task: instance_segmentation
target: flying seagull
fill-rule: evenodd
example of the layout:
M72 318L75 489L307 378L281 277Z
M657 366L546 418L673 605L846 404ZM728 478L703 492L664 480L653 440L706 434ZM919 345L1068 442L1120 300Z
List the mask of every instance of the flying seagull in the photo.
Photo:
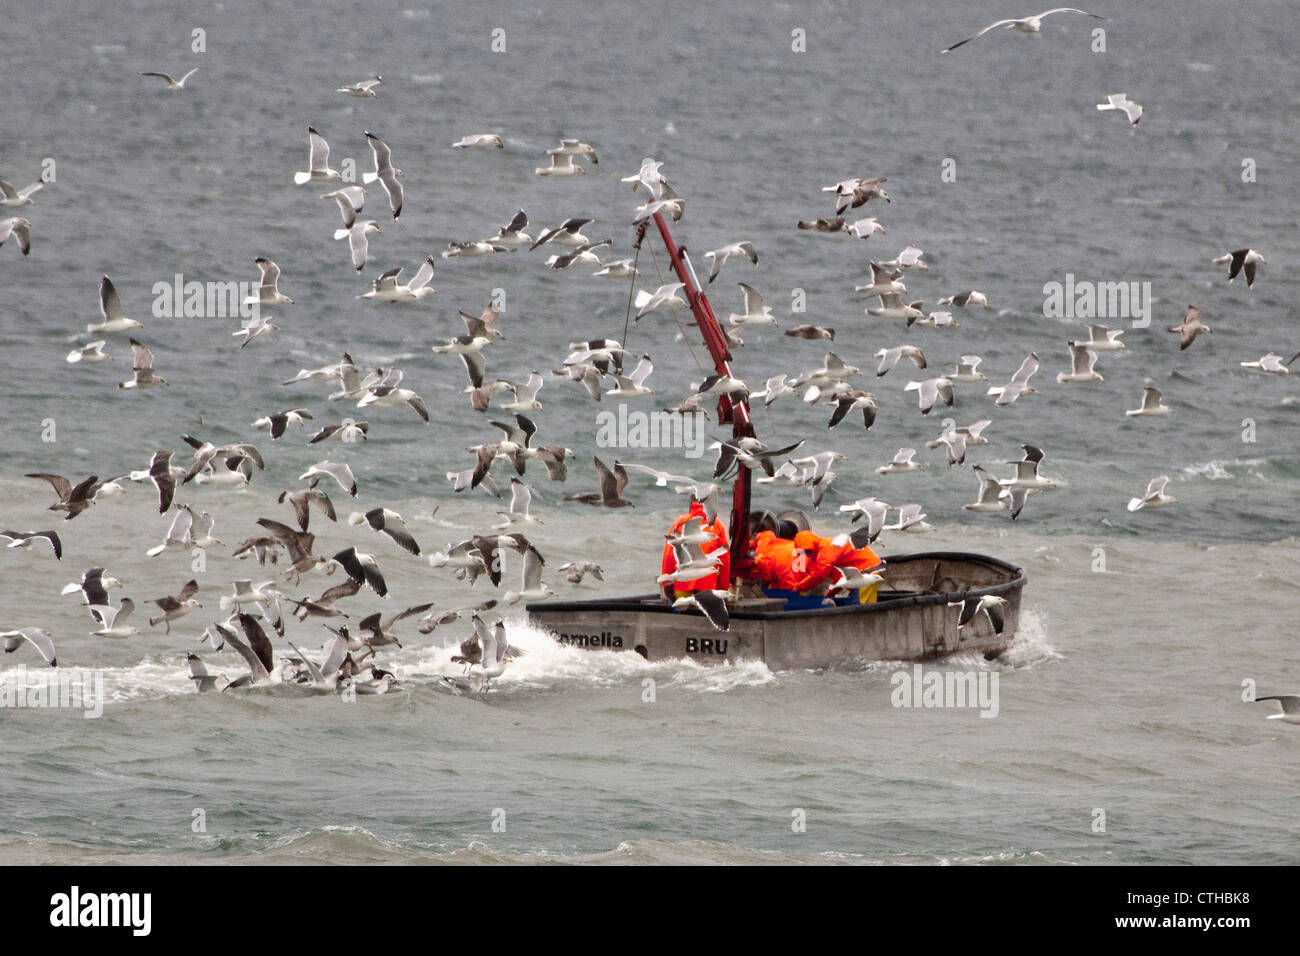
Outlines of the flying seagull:
M1035 15L1018 18L1012 18L1000 20L985 27L975 34L960 41L941 51L945 54L999 27L1006 27L1022 33L1035 34L1040 33L1043 19L1053 14L1067 12L1104 20L1108 18L1075 8L1054 8Z
M195 67L184 74L179 80L175 79L170 74L159 72L142 72L138 75L161 78L166 81L168 91L179 91L183 90L186 82L199 68Z

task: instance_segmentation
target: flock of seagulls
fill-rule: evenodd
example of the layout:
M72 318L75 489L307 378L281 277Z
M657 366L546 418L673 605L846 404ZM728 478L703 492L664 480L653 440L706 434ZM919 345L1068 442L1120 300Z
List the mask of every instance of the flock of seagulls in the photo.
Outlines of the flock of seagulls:
M267 579L239 578L217 599L194 578L151 602L160 611L146 625L164 632L199 609L227 612L202 630L206 655L230 648L248 669L233 678L213 672L198 652L187 655L190 676L200 692L276 684L386 694L403 684L374 660L384 647L400 647L400 623L418 616L421 635L469 616L474 633L459 646L462 673L442 675L445 686L459 693L482 693L523 653L509 645L501 619L489 624L479 612L551 596L547 560L525 533L550 515L535 509L530 481L566 482L574 450L539 438L548 376L536 368L521 382L490 375L506 335L500 311L490 305L480 312L458 312L466 333L430 345L431 363L462 380L468 422L485 421L458 468L446 473L451 494L509 497L493 524L435 551L420 545L401 513L371 499L341 522L331 495L363 498L348 458L390 411L404 406L428 424L430 406L394 366L363 370L346 351L335 363L300 371L281 385L295 391L324 386L324 402L349 401L375 415L321 423L302 398L257 414L249 426L272 442L335 443L340 452L315 462L276 498L286 520L264 516L230 554L266 570ZM979 354L963 354L943 373L914 342L897 341L874 352L876 380L898 384L901 401L893 403L860 386L861 369L828 350L820 367L789 370L753 387L733 375L705 374L671 410L704 413L718 399L827 405L826 435L873 428L880 415L914 399L921 415L956 406L960 392L971 386L996 410L1035 394L1040 358L1031 352L1009 378L990 379ZM219 517L197 505L197 486L244 488L266 469L261 451L245 441L221 445L183 434L193 455L183 464L167 449L154 452L147 466L105 480L34 472L57 496L50 508L70 520L135 484L151 484L169 527L144 553L153 558L227 546L215 534ZM618 509L636 506L632 474L653 478L653 487L702 501L710 523L718 513L720 490L741 464L755 471L759 485L806 490L815 511L850 456L807 437L769 445L755 438L715 440L713 472L703 478L592 456L597 488L561 496L573 506ZM688 304L683 283L644 281L638 243L630 255L581 214L540 229L521 208L491 236L454 241L440 254L443 261L505 255L560 273L586 268L591 276L628 281L635 320L672 321ZM395 225L407 201L403 174L387 141L362 129L374 165L356 186L330 165L330 145L315 126L309 126L307 167L291 174L294 185L327 185L341 220L332 237L347 244L352 270L365 271L381 224L361 214L381 188ZM984 291L961 287L937 297L933 312L907 286L931 271L923 249L909 243L891 257L873 257L855 292L875 299L861 311L880 328L957 330L956 310L992 310ZM656 394L652 356L609 337L573 341L552 373L578 400L648 400ZM790 339L835 343L834 327L806 324L783 329L761 291L760 248L751 239L734 239L704 253L710 290L725 271L737 280L725 321L729 344L739 347L749 329L775 329ZM83 367L113 360L108 343L125 334L131 350L131 376L117 388L140 392L169 384L156 369L143 322L130 317L112 280L103 275L99 289L100 321L86 324L94 339L67 352L66 364ZM501 597L444 609L422 601L391 615L352 616L359 594L391 600L385 567L415 560L452 575L470 589L483 578ZM823 187L834 213L797 220L797 230L879 244L889 232L875 214L846 219L855 210L893 208L886 175L849 177ZM1027 443L1009 474L998 476L991 461L969 465L978 485L966 512L1019 518L1033 497L1064 484L1042 474L1043 448ZM97 565L63 590L81 595L96 638L132 639L140 635L132 597L109 597L123 583ZM869 497L840 507L873 543L882 533L932 533L923 504ZM428 254L405 283L403 265L386 268L355 298L387 308L430 302L438 259ZM1069 369L1054 376L1063 387L1104 385L1097 357L1128 351L1120 330L1090 324L1087 337L1068 341ZM622 179L643 203L628 211L630 225L660 214L680 220L688 210L656 159ZM965 468L969 450L989 445L994 418L947 427L925 446L942 466ZM678 568L659 582L691 580L711 573L719 557L701 550L710 537L696 518L670 539ZM538 178L588 177L599 164L596 148L579 138L563 138L533 171ZM263 309L291 306L277 262L258 256L259 282L251 301ZM1076 8L1056 8L1033 16L1000 20L943 50L945 54L1000 28L1037 35L1045 18L1064 13L1106 19ZM45 627L0 631L7 653L29 646L55 666L54 638ZM717 628L727 627L727 592L702 591L676 601L677 609L702 613ZM64 540L56 531L2 531L7 548L64 555ZM1212 259L1252 288L1267 259L1246 247ZM914 447L904 447L872 472L889 479L929 468ZM12 236L25 257L31 252L32 222L19 217L0 220L0 247ZM1173 504L1161 475L1126 506L1132 512ZM235 333L240 350L272 337L278 327L261 314ZM505 147L500 133L479 131L448 145L465 154ZM1210 329L1191 305L1174 332L1184 350ZM600 565L584 558L557 566L571 585L604 577ZM1131 419L1171 415L1160 390L1147 385ZM290 628L320 624L330 635L315 653L290 641ZM1138 124L1143 107L1120 92L1096 107ZM41 182L19 190L0 179L0 205L32 206ZM321 521L348 529L352 544L316 551ZM1260 373L1288 374L1291 361L1272 352L1240 366ZM378 75L336 89L358 100L378 99L383 77ZM996 598L962 604L963 624L982 611L1000 628ZM838 586L867 587L882 577L840 569ZM194 69L178 78L156 72L171 93L184 90ZM337 574L344 580L321 591L311 576Z

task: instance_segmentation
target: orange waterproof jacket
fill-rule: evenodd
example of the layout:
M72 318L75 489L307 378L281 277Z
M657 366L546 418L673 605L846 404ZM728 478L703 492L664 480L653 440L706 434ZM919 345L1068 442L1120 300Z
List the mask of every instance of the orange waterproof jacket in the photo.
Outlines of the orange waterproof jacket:
M692 501L687 514L680 517L670 526L669 534L677 535L691 518L700 517L702 529L715 534L715 539L700 546L705 555L722 549L721 562L716 573L688 581L665 582L664 589L682 592L705 590L726 590L730 585L730 554L727 542L727 535L719 517L711 525L704 521L706 514L703 505L697 501ZM661 573L667 574L676 571L677 565L672 546L666 542L661 563Z
M779 538L772 531L762 531L753 540L753 564L759 580L770 587L788 590L798 590L798 581L806 575L809 558L792 540Z
M869 545L857 550L847 540L842 544L836 544L832 538L821 537L809 531L801 531L795 537L794 544L808 555L806 572L797 578L794 589L802 591L810 590L832 579L835 566L852 567L864 570L875 567L882 562Z

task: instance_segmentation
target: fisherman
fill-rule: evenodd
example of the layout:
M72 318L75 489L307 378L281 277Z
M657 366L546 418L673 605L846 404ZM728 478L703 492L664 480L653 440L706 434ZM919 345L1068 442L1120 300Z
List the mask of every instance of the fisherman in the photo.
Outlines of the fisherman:
M721 559L715 572L691 580L663 582L663 592L670 601L704 590L728 590L730 585L730 552L726 531L718 517L709 525L703 504L697 498L692 498L688 511L673 522L666 537L678 536L692 519L698 518L700 531L713 535L712 539L701 544L700 548L706 556L718 552ZM678 567L672 543L666 541L661 562L661 574L673 574Z
M807 572L808 558L796 545L794 538L799 533L796 525L788 519L778 519L775 531L762 530L754 537L752 567L754 574L764 586L766 591L770 589L793 592L798 590L796 584Z
M808 531L800 531L795 536L793 544L807 556L806 573L795 582L795 590L807 593L826 593L827 587L835 576L835 568L850 568L866 572L882 567L884 562L866 543L860 548L855 547L846 533L829 539ZM876 603L878 585L873 583L870 587L859 589L857 603Z

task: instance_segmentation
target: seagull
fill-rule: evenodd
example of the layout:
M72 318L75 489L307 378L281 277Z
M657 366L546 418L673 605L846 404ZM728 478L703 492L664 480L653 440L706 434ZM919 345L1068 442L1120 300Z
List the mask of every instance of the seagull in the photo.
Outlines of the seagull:
M243 340L240 345L240 351L257 338L264 336L268 336L273 332L280 331L280 327L271 322L268 316L259 315L245 324L238 330L232 333L232 337L242 337Z
M0 538L8 539L7 548L29 550L37 540L46 540L57 559L61 560L62 554L62 543L57 533L53 531L27 532L8 530L0 530Z
M300 185L310 182L341 181L341 174L328 165L330 149L328 143L317 131L314 127L309 127L309 169L305 171L298 171L294 173L294 183Z
M1009 491L1003 488L1000 482L979 465L974 465L973 469L980 483L979 493L976 501L962 506L964 510L987 513L1007 510L1009 506L1008 502L1010 495Z
M955 429L947 429L936 439L927 443L927 448L937 448L942 445L946 450L947 460L950 467L955 464L964 464L968 441L966 437Z
M383 82L382 76L377 74L371 79L365 80L339 88L335 91L355 98L377 98L376 88Z
M840 506L839 512L853 514L852 522L856 523L866 517L867 544L873 543L879 535L883 529L885 519L890 508L888 504L873 497L858 500L848 504Z
M337 521L337 516L332 502L326 493L314 488L305 490L281 492L277 499L278 504L287 502L293 507L300 529L304 532L308 530L310 518L310 507L314 505L325 514L330 521Z
M508 512L498 512L505 520L496 527L500 530L519 524L544 523L529 512L532 496L530 490L518 477L511 477L512 496Z
M550 157L550 165L546 167L538 167L534 169L536 175L543 176L567 177L580 174L585 175L587 170L574 162L574 155L566 153L552 153Z
M161 554L165 551L186 551L195 546L195 540L193 535L194 513L187 505L182 504L177 506L176 514L165 536L163 543L148 550L147 555L151 557Z
M334 606L339 600L357 594L360 588L360 584L350 579L328 589L316 600L298 600L292 613L299 621L305 621L308 616L330 617L348 616Z
M848 389L835 395L831 400L837 405L828 423L828 428L833 428L838 424L849 414L854 411L861 410L863 415L864 427L869 430L875 422L878 412L878 405L873 395L866 391L858 389Z
M192 597L198 591L198 584L196 580L192 579L183 586L176 596L166 596L153 601L163 612L161 617L150 619L148 624L152 627L162 622L166 625L165 633L170 633L170 622L183 616L196 608L203 606Z
M914 324L919 326L939 328L960 328L962 324L955 320L952 313L948 311L934 311L920 318L909 317L908 322L909 327ZM911 304L918 310L923 309L923 303L918 302Z
M1023 33L1036 34L1041 31L1041 21L1048 16L1057 13L1068 12L1103 20L1107 18L1075 8L1054 8L1035 15L1019 18L1003 19L987 26L975 34L960 41L940 52L947 53L999 27L1007 27Z
M910 245L901 250L896 259L880 262L883 267L891 269L920 269L928 272L929 266L923 259L924 252L920 248Z
M580 585L583 579L587 574L591 574L598 581L604 581L603 573L604 569L598 564L592 561L577 561L565 563L557 569L563 572L567 571L567 579L571 584Z
M757 253L752 243L748 241L735 242L714 250L705 252L704 257L710 261L710 274L706 284L712 284L724 265L731 256L743 256L749 259L753 264L757 264L758 258Z
M924 520L927 516L919 504L907 504L897 508L898 520L894 525L885 525L884 530L896 531L908 533L920 533L936 531L935 527Z
M532 244L533 240L530 236L523 232L528 223L528 218L525 212L521 208L507 225L500 228L496 234L485 241L495 247L514 248Z
M908 320L909 325L925 318L921 301L905 304L901 301L901 294L897 292L878 293L879 303L878 308L869 308L865 310L866 314L877 317L894 318L904 318Z
M982 357L975 355L962 355L954 370L944 376L954 383L973 383L981 381L987 381L987 376L977 371L978 366L982 361Z
M32 223L27 219L20 216L0 220L0 247L12 236L16 236L19 248L23 256L29 255L31 246L31 233Z
M1107 94L1107 103L1096 104L1097 111L1113 111L1123 113L1133 128L1138 124L1143 113L1143 107L1135 101L1128 99L1125 93Z
M706 377L698 386L691 384L699 394L710 394L725 395L729 397L740 396L740 401L748 401L748 388L743 381L726 374L714 374Z
M793 394L795 390L793 385L789 383L785 374L781 374L768 378L762 390L750 392L750 400L762 398L765 406L770 406L776 399Z
M258 518L257 524L267 530L276 541L285 548L290 562L290 572L303 573L314 568L319 564L328 563L322 558L318 558L311 554L315 536L307 532L301 532L274 520L265 518Z
M1278 702L1281 708L1279 713L1268 715L1267 719L1278 720L1292 724L1300 724L1300 696L1294 695L1272 695L1274 696L1255 697L1254 702L1273 700Z
M926 369L927 363L921 348L909 345L904 345L898 347L878 350L875 355L880 361L876 373L878 377L883 376L889 372L901 358L908 358L915 364L918 369Z
M835 461L847 461L848 457L836 451L827 451L811 456L792 460L795 465L810 467L811 472L807 477L805 482L811 486L814 509L818 508L826 490L835 477L835 473L830 469Z
M649 355L643 355L634 370L628 375L610 375L616 382L616 386L604 394L613 397L628 397L653 394L655 390L645 387L645 382L655 369Z
M257 294L245 300L245 304L257 304L263 307L271 307L294 303L291 298L280 293L278 286L281 270L275 262L264 257L260 257L254 260L259 269L261 278Z
M1211 261L1217 265L1229 264L1229 282L1233 281L1244 269L1248 287L1252 287L1255 279L1257 265L1267 264L1267 260L1255 250L1247 248L1234 251L1215 258Z
M1162 392L1153 386L1146 386L1143 393L1142 402L1139 408L1125 411L1125 416L1132 417L1161 416L1170 414L1172 410L1170 406L1161 403Z
M44 628L36 627L27 627L14 630L0 631L0 638L3 642L5 654L13 653L20 647L24 641L31 644L41 655L49 666L57 666L57 660L51 632Z
M971 290L943 298L938 301L938 306L947 306L964 307L968 305L981 305L986 310L990 309L987 298L983 292Z
M810 220L799 220L796 224L798 229L802 230L829 233L848 232L849 227L845 220L839 217Z
M1290 374L1289 363L1283 361L1281 356L1270 352L1259 359L1254 361L1241 362L1240 366L1267 373L1280 374ZM1290 360L1294 362L1296 357L1300 357L1300 352Z
M105 340L96 340L74 349L67 354L66 361L71 364L82 363L95 363L114 359L103 350L106 344Z
M392 166L390 148L381 140L366 130L364 134L372 152L376 169L364 173L362 177L363 182L368 184L378 180L383 187L388 196L394 220L398 219L402 210L404 191L398 178L402 171Z
M93 497L98 487L98 477L92 475L75 486L67 479L58 475L42 473L28 473L26 477L39 478L49 482L58 496L58 500L47 510L58 510L67 512L66 520L71 520L87 508L93 503Z
M882 304L884 295L893 293L898 294L907 292L907 286L896 278L902 274L886 268L875 262L871 262L872 280L871 284L855 286L855 291L862 293L872 293L882 296Z
M634 318L639 319L651 311L662 307L671 308L679 308L687 306L687 302L677 295L684 287L683 282L660 285L653 294L642 289L637 291L634 302L637 312Z
M507 246L495 244L489 240L464 242L450 241L447 249L441 254L444 259L448 259L460 257L477 257L510 251Z
M1069 347L1071 355L1072 367L1069 373L1058 373L1056 377L1057 382L1063 384L1072 383L1105 382L1104 376L1094 370L1098 355L1084 344L1070 343Z
M571 247L576 247L588 244L590 240L581 233L581 228L594 220L587 218L571 217L565 220L558 226L548 230L540 235L530 246L530 251L542 245L552 241L559 245Z
M386 597L388 589L377 562L373 555L359 552L351 546L334 555L330 560L341 566L351 580L359 584L367 584L380 597Z
M1127 350L1127 345L1120 340L1119 336L1123 335L1126 330L1112 330L1100 325L1089 325L1089 338L1085 340L1068 342L1070 346L1083 346L1097 353L1108 351L1118 351Z
M675 600L672 605L675 610L679 611L692 607L700 611L717 631L729 631L729 615L725 601L730 592L719 590L702 590L692 592Z
M295 424L301 427L305 427L305 420L312 420L312 416L306 408L295 408L259 418L251 426L257 429L268 428L272 440L276 440L283 436L289 424Z
M320 196L324 199L334 199L338 205L342 218L344 228L350 228L355 223L357 214L361 212L369 192L359 185L350 185Z
M338 378L342 378L345 368L350 368L355 372L355 368L349 355L344 352L343 361L333 366L327 366L312 370L304 369L300 370L295 377L280 384L286 386L309 380L327 381Z
M772 313L772 308L765 305L763 298L753 287L745 283L738 283L744 298L744 313L733 313L729 315L728 322L733 325L775 325L775 318Z
M1135 512L1145 507L1159 507L1178 501L1174 497L1166 494L1164 490L1169 481L1169 476L1159 476L1151 479L1143 496L1131 498L1127 506L1128 512Z
M111 587L121 588L122 582L115 578L107 575L106 570L101 567L91 567L84 572L81 581L68 583L62 590L61 594L65 595L81 591L84 599L83 603L91 606L106 605L109 600L107 590Z
M123 598L117 607L105 605L92 605L90 609L91 614L99 626L97 630L91 632L92 636L116 638L124 638L141 634L138 628L123 623L134 611L134 602L128 598Z
M866 217L848 225L843 231L862 239L867 239L876 233L887 234L885 228L879 223L875 217Z
M790 382L793 387L805 387L804 401L811 403L816 402L823 392L842 382L850 376L860 373L860 369L847 364L834 353L828 351L825 360L824 367L809 372Z
M181 483L186 484L197 476L204 468L208 468L218 456L222 456L228 468L234 462L236 466L242 466L243 462L236 459L245 459L257 465L259 469L264 468L264 462L258 450L250 444L236 443L218 446L185 434L182 439L195 450L193 457L194 463L185 474Z
M409 405L427 424L430 420L428 411L422 399L417 393L410 389L380 384L372 387L358 402L358 407L376 406L383 407L392 407L404 404Z
M521 575L521 587L519 591L508 590L503 597L503 603L510 605L515 604L522 599L536 600L555 595L554 591L541 580L544 563L542 555L530 544L523 552Z
M855 591L878 585L884 581L883 576L877 573L864 572L856 568L835 566L833 570L834 576L828 580L828 588Z
M803 324L787 330L783 333L789 337L812 340L824 338L833 341L835 337L835 329L828 327Z
M566 496L566 500L576 501L581 503L609 508L632 507L633 503L623 498L622 494L628 482L629 478L624 467L616 461L613 472L597 457L593 456L600 483L600 491Z
M899 474L919 470L924 466L912 460L916 453L916 448L900 448L896 455L889 463L876 469L877 473L882 475Z
M592 274L596 277L624 278L642 275L635 267L632 258L623 259L602 261L598 270Z
M124 316L120 298L111 280L106 276L102 276L100 287L100 310L104 320L98 324L92 323L87 325L87 331L94 333L111 333L143 328L142 323Z
M161 78L166 81L168 91L179 91L183 90L186 82L198 69L196 66L184 74L179 80L175 79L170 74L159 72L142 72L138 75L144 76Z
M1037 390L1028 384L1030 378L1038 371L1039 361L1036 353L1032 353L1023 360L1021 365L1008 384L1004 386L993 386L988 389L987 394L996 396L995 405L1007 405L1013 403L1020 395L1033 393Z
M886 176L867 179L851 179L842 181L832 186L823 187L821 191L835 193L837 197L836 215L840 217L847 209L860 207L874 198L883 198L889 204L889 196L879 184L887 181Z
M42 180L29 185L20 190L15 189L10 183L0 179L0 206L13 206L18 207L36 204L31 197L45 187Z
M503 148L503 142L500 136L496 134L484 133L467 135L452 145L452 148L462 149L483 148Z
M368 436L369 426L367 422L355 420L351 418L344 418L339 423L325 426L309 439L309 444L313 444L328 440L351 443L360 439L365 440Z
M437 292L430 284L435 270L435 260L428 256L413 278L407 284L399 284L398 278L403 270L401 267L387 271L372 283L372 288L357 298L374 299L391 302L415 302Z
M227 677L223 674L213 674L209 672L205 663L196 655L190 652L186 659L190 673L190 679L194 682L197 693L211 692L216 689L217 681L224 681L229 684ZM226 630L223 625L214 625L209 626L214 630L219 629Z
M359 272L363 269L367 258L368 248L368 236L373 233L377 234L381 232L380 228L375 220L356 220L350 227L337 229L334 233L334 240L348 239L353 267Z
M593 243L587 243L577 247L567 254L556 254L549 257L546 263L548 267L558 270L567 268L575 264L600 266L601 262L598 255L591 250L613 243L611 238Z
M1213 329L1201 321L1202 310L1193 306L1189 305L1187 310L1179 326L1170 327L1168 331L1172 333L1180 333L1180 351L1188 348L1201 333L1213 332Z
M357 493L357 485L350 467L345 463L341 463L324 460L312 465L305 474L300 475L298 480L310 480L310 488L315 488L318 482L325 477L330 477L345 491L354 498Z
M958 624L959 628L967 626L982 610L988 618L996 634L1003 634L1005 623L1005 613L1008 603L1006 599L993 595L984 595L976 597L968 598L960 602L950 602L948 606L961 608L958 618Z
M905 387L905 391L918 391L919 408L923 414L928 414L936 402L941 398L947 406L951 407L954 403L954 391L952 382L944 376L924 380L911 380Z
M581 157L590 160L593 164L598 164L597 153L591 145L574 138L562 138L559 146L546 150L550 156L562 156Z
M1045 456L1042 450L1035 446L1026 444L1021 446L1025 453L1024 459L1008 462L1016 467L1016 476L1010 479L1005 479L1000 482L1004 488L1023 488L1029 490L1043 490L1057 487L1057 482L1039 475L1039 467Z
M399 547L413 555L421 555L420 547L406 529L405 521L400 514L383 507L376 507L364 513L354 512L349 516L348 523L353 526L365 523L374 530L388 535Z

